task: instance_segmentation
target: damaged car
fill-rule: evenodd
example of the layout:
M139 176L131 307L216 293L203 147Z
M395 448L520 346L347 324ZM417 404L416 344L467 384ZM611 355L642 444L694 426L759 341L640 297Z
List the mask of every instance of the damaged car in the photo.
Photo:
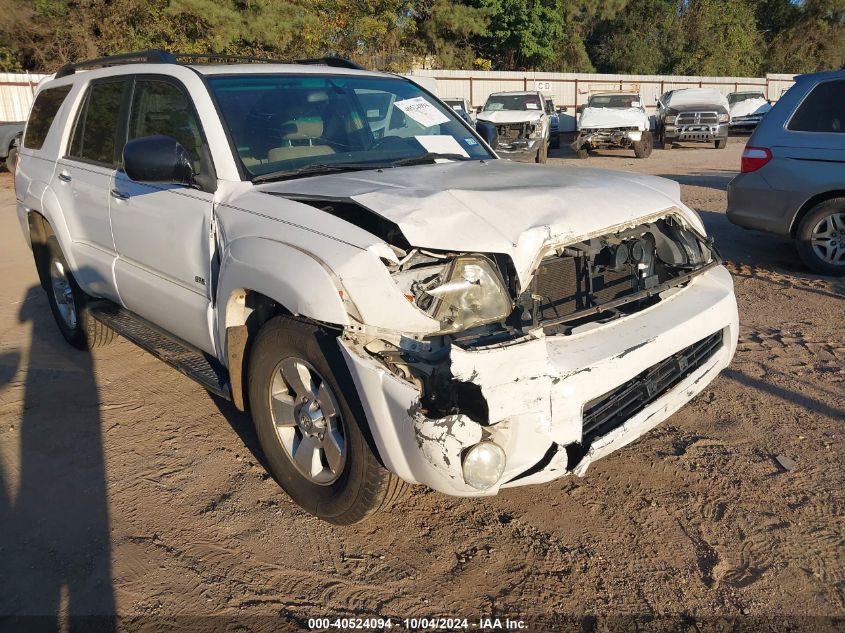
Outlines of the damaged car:
M551 140L551 126L550 117L547 113L545 99L540 92L524 91L491 93L477 117L480 127L489 124L495 125L496 137L495 148L500 157L517 161L543 163L547 161L549 147Z
M711 88L690 88L669 91L659 98L656 125L657 132L663 149L668 150L672 149L674 143L686 142L703 143L712 143L716 149L724 149L727 145L730 117L728 100L719 90Z
M268 470L294 501L319 518L338 524L355 523L388 506L414 483L456 496L483 497L507 488L584 475L594 461L635 441L695 397L729 364L736 348L738 324L732 281L698 215L680 201L679 184L655 177L580 168L562 170L503 161L453 110L405 77L363 70L339 58L246 64L215 55L213 64L161 50L68 65L41 85L26 129L16 179L17 212L57 326L68 343L82 350L110 343L119 333L252 416Z
M730 119L729 126L730 130L743 131L751 131L759 124L763 117L772 107L771 103L766 99L762 92L756 92L734 92L727 95L727 99L730 107Z
M601 148L614 148L633 149L637 158L646 158L651 155L653 147L653 138L650 126L650 121L639 94L627 92L603 92L591 95L587 103L580 111L577 122L577 135L571 146L578 158L587 158L591 150Z

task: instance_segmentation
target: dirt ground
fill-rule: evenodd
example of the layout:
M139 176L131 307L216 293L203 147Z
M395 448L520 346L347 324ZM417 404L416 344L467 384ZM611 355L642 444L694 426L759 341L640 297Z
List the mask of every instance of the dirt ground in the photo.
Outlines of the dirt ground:
M521 617L536 631L552 627L532 622L534 614L558 614L579 618L576 630L599 630L616 615L678 616L685 627L720 616L768 617L776 630L809 623L805 616L845 616L845 478L842 439L845 434L845 282L808 273L787 240L738 229L725 220L726 186L737 169L744 138L721 150L690 146L636 161L631 152L603 152L579 162L566 151L554 152L550 162L564 170L574 164L663 175L681 182L684 201L701 214L734 275L741 316L740 345L732 366L688 406L636 443L593 465L585 478L567 477L546 485L514 489L482 501L446 497L421 487L392 510L356 527L338 528L310 517L293 504L265 472L248 417L124 340L89 355L67 347L54 325L15 217L11 176L0 173L0 630L3 615L42 614L49 627L65 628L67 615L119 613L121 628L136 629L174 615L177 629L207 628L224 620L192 616L225 616L249 629L283 630L314 617L390 617L461 616L474 621L480 616ZM779 464L776 455L793 460L789 471Z

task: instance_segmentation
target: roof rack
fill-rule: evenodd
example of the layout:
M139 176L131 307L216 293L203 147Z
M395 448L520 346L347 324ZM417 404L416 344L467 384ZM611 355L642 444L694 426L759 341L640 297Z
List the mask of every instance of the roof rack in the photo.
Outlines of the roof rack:
M188 63L202 63L198 60L208 60L204 63L263 63L321 65L332 67L365 70L362 66L345 58L334 56L304 59L289 60L211 53L199 54L173 53L159 49L150 49L117 55L102 57L63 65L56 73L55 78L60 78L74 74L78 70L83 69L114 66L126 64L139 63L174 64L185 65L180 59Z

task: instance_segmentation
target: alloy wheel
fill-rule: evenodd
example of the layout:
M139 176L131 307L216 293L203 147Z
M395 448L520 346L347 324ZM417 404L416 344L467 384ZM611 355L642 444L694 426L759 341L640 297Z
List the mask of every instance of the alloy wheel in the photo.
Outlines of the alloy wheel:
M845 266L845 212L835 212L821 219L814 227L811 234L811 244L814 252L818 258L826 263L836 266Z

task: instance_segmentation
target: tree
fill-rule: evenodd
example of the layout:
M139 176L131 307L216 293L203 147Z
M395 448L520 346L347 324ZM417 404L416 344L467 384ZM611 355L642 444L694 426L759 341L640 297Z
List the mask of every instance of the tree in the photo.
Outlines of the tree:
M845 5L839 0L805 0L800 11L786 28L774 35L769 46L767 68L770 72L801 73L842 68L845 64Z

